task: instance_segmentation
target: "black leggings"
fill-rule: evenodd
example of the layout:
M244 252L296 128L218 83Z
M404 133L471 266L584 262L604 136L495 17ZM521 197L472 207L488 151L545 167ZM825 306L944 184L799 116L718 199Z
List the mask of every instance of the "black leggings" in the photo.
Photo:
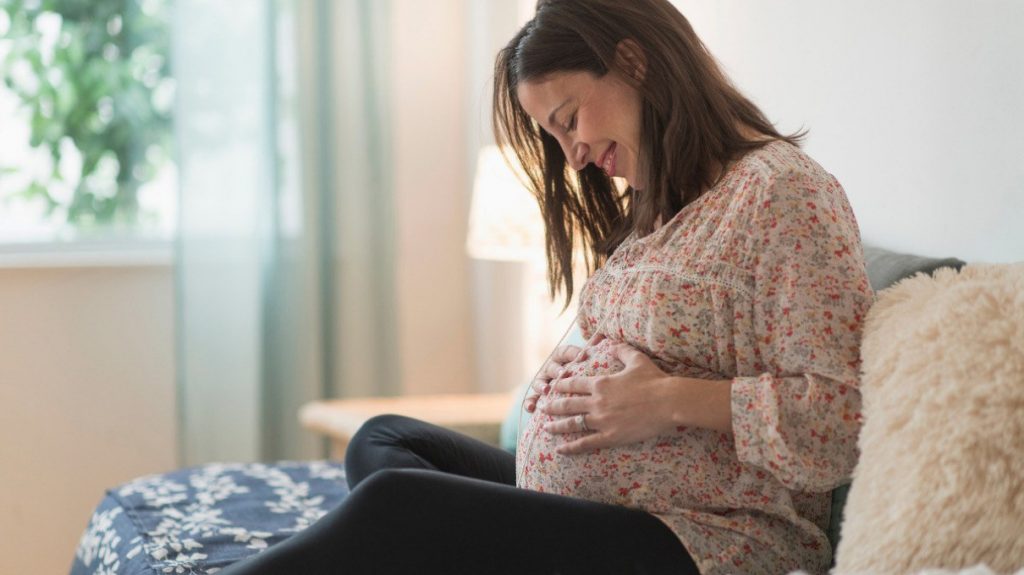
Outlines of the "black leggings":
M221 575L322 574L473 574L558 575L699 574L697 567L673 532L654 516L638 510L516 488L514 455L448 429L405 417L388 415L376 417L367 422L353 438L345 456L346 472L351 491L341 504L311 527L260 554L221 571Z

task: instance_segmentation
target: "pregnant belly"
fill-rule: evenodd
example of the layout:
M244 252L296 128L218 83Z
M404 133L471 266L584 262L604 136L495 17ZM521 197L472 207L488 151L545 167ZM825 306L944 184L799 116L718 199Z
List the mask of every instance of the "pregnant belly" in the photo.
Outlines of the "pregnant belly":
M730 459L731 441L724 447L718 433L697 429L684 429L673 435L656 437L645 441L612 448L605 448L574 455L560 455L556 450L559 446L578 440L583 434L551 434L542 429L544 424L557 418L537 411L528 423L519 442L516 461L520 487L537 491L552 493L638 508L657 513L681 506L692 507L708 500L701 478L714 468L720 472L725 459ZM608 349L613 342L606 339L588 351L589 358L584 362L565 366L574 375L590 376L611 374L621 370L624 366L609 355ZM547 398L556 399L567 395L553 392Z

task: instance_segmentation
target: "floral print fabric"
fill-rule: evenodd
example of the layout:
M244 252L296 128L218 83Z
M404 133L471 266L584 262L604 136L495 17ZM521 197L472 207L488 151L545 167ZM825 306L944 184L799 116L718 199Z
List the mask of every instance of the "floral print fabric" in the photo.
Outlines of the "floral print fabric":
M643 509L657 516L675 532L705 574L738 573L778 574L800 569L819 574L828 570L832 553L824 532L829 520L829 491L849 477L857 458L856 441L860 423L859 348L863 320L873 300L865 269L858 228L844 191L835 179L795 146L774 141L734 163L719 183L650 235L627 239L583 288L579 324L586 339L598 331L610 337L589 350L587 361L565 366L573 374L590 376L618 372L623 366L608 354L613 340L623 341L646 353L664 371L684 377L731 381L732 434L683 426L672 435L580 455L559 455L554 448L579 436L547 434L540 427L552 417L535 413L518 445L519 487Z
M272 463L212 464L139 478L110 490L97 508L80 540L69 575L147 575L151 574L200 575L216 573L232 563L261 552L308 527L340 503L349 494L343 464L331 461L287 462Z

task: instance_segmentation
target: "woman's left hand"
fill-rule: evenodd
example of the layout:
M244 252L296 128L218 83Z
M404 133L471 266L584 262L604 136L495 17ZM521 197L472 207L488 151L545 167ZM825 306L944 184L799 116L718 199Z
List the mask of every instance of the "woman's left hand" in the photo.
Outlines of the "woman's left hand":
M552 391L575 395L555 399L537 407L541 412L561 418L544 425L544 430L550 433L579 433L581 430L576 415L584 414L586 427L590 432L579 439L559 447L557 452L568 455L601 448L618 446L641 441L675 430L674 413L686 399L687 380L671 377L656 366L647 355L624 343L616 343L609 352L626 366L616 374L587 377L577 376L552 381Z

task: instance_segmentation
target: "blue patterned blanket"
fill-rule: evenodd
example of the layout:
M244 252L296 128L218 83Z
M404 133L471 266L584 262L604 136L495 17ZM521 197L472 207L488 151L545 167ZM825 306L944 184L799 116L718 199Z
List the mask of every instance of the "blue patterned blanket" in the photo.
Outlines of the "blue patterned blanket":
M323 461L264 464L213 464L140 478L108 491L94 513L76 551L70 575L99 575L212 574L237 561L259 552L306 528L340 503L348 492L342 463Z

